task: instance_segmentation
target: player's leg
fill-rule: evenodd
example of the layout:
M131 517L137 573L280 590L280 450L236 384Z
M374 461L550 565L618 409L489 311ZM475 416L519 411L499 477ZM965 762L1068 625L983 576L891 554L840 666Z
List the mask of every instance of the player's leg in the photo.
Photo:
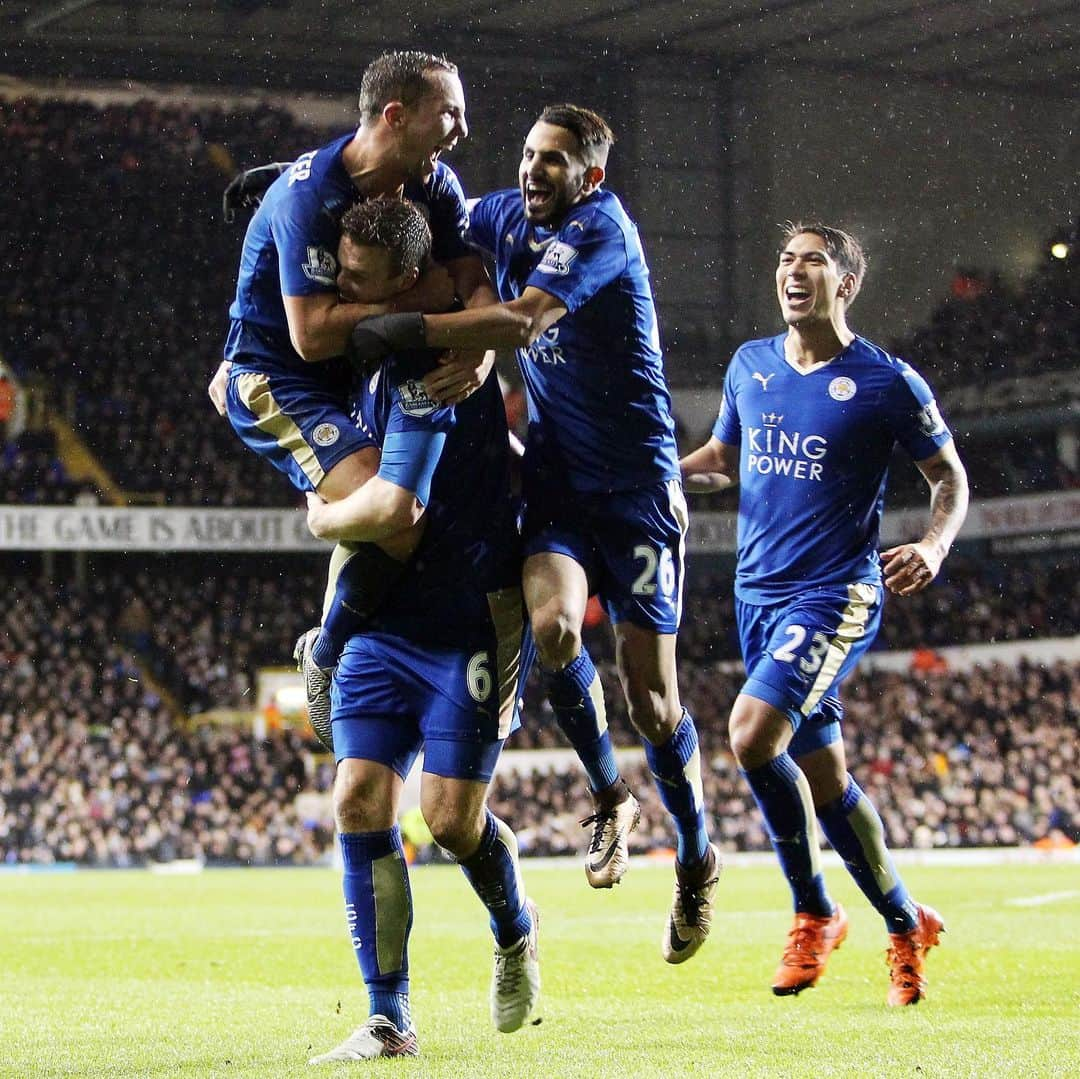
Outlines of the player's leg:
M332 671L350 637L363 629L368 614L374 611L416 547L424 528L421 522L412 528L378 543L338 543L331 555L320 631L311 641L310 652L313 662L325 671ZM366 446L335 464L314 489L327 502L342 500L377 474L380 462L380 452L375 446Z
M828 841L841 858L860 889L885 921L889 933L900 933L912 931L917 925L917 909L897 871L886 845L883 823L874 806L847 770L843 742L837 742L797 755L795 761L808 780L819 822Z
M491 1016L498 1031L511 1033L521 1027L535 1007L541 989L537 946L538 918L535 907L526 895L520 872L516 836L507 824L492 814L485 804L489 779L479 781L435 774L427 769L439 768L445 771L476 771L470 766L458 767L463 755L486 761L493 769L501 742L474 752L464 743L425 743L425 771L422 784L422 809L434 839L456 857L467 880L488 912L495 943L495 963L491 992Z
M628 836L637 823L641 809L620 777L608 729L601 682L581 636L590 587L582 563L565 551L569 549L534 552L526 559L523 574L523 588L540 664L543 670L549 699L556 721L583 764L597 812L586 821L594 826L586 859L586 875L592 887L610 887L621 879L628 865Z
M672 818L676 834L676 883L672 906L662 940L662 954L669 963L681 963L692 957L707 939L711 926L713 905L721 868L719 850L709 842L702 786L699 743L693 719L680 702L675 671L675 635L670 633L660 634L627 621L617 621L615 627L617 664L631 719L640 736L660 799Z
M816 984L824 972L831 952L841 945L847 934L847 913L828 896L822 871L812 794L808 780L787 750L794 731L788 713L750 694L760 688L752 684L736 698L729 725L733 753L765 821L769 836L792 894L795 915L779 965L773 977L772 988L775 995L793 995Z
M313 1063L417 1054L417 1043L409 999L408 941L413 921L412 898L397 815L403 782L419 752L421 734L378 657L361 637L352 641L343 656L334 688L334 741L338 763L334 789L334 807L343 861L343 889L349 935L369 997L369 1017L348 1039L328 1053L313 1059Z
M233 364L226 388L226 416L244 443L286 475L299 491L316 491L327 501L341 500L378 471L380 455L371 438L354 424L342 405L348 389L346 372L327 370L318 375L308 372L266 374ZM332 671L349 637L362 629L367 612L375 608L392 585L420 536L407 533L380 544L339 544L332 557L321 632L307 631L298 641L293 655L304 678L311 723L322 742L330 746L329 688Z
M615 630L617 667L631 722L640 737L661 799L674 821L677 840L676 889L671 912L661 949L667 962L680 963L694 955L708 935L720 869L719 852L709 843L702 787L699 748L695 724L680 700L676 670L676 635L681 617L685 535L689 521L680 483L673 481L650 488L608 497L598 502L594 521L599 591Z
M455 654L442 650L409 656L425 747L421 795L422 812L435 839L457 858L468 881L487 910L496 945L491 993L491 1013L496 1028L505 1033L519 1029L535 1006L540 990L536 908L526 897L518 864L517 842L510 828L487 809L486 795L504 739L517 726L520 695L532 661L532 643L525 628L521 590L517 586L487 594L487 612L461 631L467 646Z
M343 890L349 935L369 997L369 1017L343 1042L328 1052L310 1060L314 1064L392 1056L416 1055L418 1049L409 1000L408 940L412 925L412 900L400 831L396 819L403 779L389 767L376 761L347 758L339 761L334 788L334 806L343 863Z
M924 966L926 952L937 943L944 924L935 910L916 903L910 896L887 848L883 822L870 800L847 770L843 742L839 741L801 753L795 759L809 782L821 828L859 887L885 921L891 944L888 954L891 976L889 1003L896 1006L916 1003L927 993Z

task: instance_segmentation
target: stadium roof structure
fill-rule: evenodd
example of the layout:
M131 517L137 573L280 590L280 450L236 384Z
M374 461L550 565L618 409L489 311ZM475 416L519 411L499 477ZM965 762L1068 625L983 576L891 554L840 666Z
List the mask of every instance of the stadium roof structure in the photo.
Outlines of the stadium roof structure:
M697 77L750 64L814 67L1023 95L1080 98L1080 9L1073 0L716 0L456 0L159 0L0 0L0 75L171 81L254 87L284 80L295 90L351 91L365 59L385 47L416 47L484 63L492 72L534 63L549 72L587 67L595 62Z

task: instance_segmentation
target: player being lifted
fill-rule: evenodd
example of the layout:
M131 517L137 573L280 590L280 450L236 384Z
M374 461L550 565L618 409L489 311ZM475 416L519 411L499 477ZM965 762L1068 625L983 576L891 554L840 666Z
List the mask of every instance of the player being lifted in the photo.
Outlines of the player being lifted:
M727 369L720 414L708 442L680 462L687 490L710 491L740 483L735 607L747 677L730 716L731 747L764 818L794 899L795 919L772 987L777 995L795 994L815 984L847 932L848 916L828 895L821 871L815 818L868 900L883 917L890 935L891 1005L914 1004L925 995L924 959L944 927L937 912L912 901L886 848L883 826L877 812L847 770L841 732L840 685L873 641L879 627L884 585L902 597L920 591L934 579L965 517L968 498L966 474L928 385L911 367L849 330L846 314L862 283L866 262L858 242L838 229L814 223L787 227L776 273L777 293L786 333L740 346ZM912 456L931 489L931 520L921 540L877 552L888 461L897 441Z
M675 663L676 633L680 617L686 516L653 300L639 234L615 195L601 188L613 135L602 118L587 109L564 104L545 109L525 138L518 188L489 194L470 206L470 240L494 257L500 304L445 316L389 315L363 321L352 334L357 355L378 357L401 348L517 348L530 412L523 471L526 603L556 718L586 767L597 808L586 870L594 887L611 887L626 869L628 835L638 821L639 807L619 776L607 729L600 681L580 636L589 591L598 592L614 625L618 668L632 723L640 734L662 801L673 817L677 834L676 890L661 949L666 960L678 964L694 955L708 935L720 863L707 837L696 728L679 699Z
M329 504L309 493L309 525L316 535L329 539L376 543L427 520L416 558L361 634L349 638L333 682L334 805L344 864L344 889L349 930L370 999L370 1017L346 1041L312 1063L416 1054L417 1044L409 1006L408 938L412 923L411 896L397 817L402 785L423 745L421 808L436 841L454 855L490 915L496 946L490 1008L497 1029L511 1032L522 1025L539 995L536 910L523 894L514 834L486 808L486 792L503 741L517 722L517 702L531 659L520 584L521 554L510 487L507 424L496 378L458 406L439 406L426 394L421 379L436 363L430 351L400 352L361 376L355 408L358 432L382 455L377 474L345 499ZM343 216L339 280L345 296L390 297L404 286L403 267L415 271L426 255L431 236L419 211L410 202L371 199L352 208Z
M419 52L389 52L375 59L363 73L360 101L360 128L300 157L269 187L246 232L223 364L209 391L245 443L286 474L300 491L317 490L326 501L342 498L368 479L378 467L378 454L351 422L346 408L350 368L342 357L350 330L361 317L390 310L447 309L456 295L466 301L495 299L480 259L462 238L467 218L461 185L440 156L468 134L463 91L456 67L445 58ZM377 303L362 286L345 302L337 288L339 220L346 207L371 196L407 197L423 206L432 226L434 266L421 276L415 266L392 299ZM325 737L328 718L330 667L363 612L372 609L417 543L418 529L371 544L338 546L332 558L323 633L309 633L298 645L305 668L313 724ZM465 357L438 373L441 386L454 398L478 386L476 357ZM349 607L334 599L336 586L350 589Z

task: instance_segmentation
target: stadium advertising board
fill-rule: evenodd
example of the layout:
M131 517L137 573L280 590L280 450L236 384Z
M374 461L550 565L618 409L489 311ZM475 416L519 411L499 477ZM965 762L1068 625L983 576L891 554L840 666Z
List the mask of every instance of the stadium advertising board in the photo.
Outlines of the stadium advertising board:
M248 552L325 550L327 545L309 534L303 514L295 510L122 507L86 506L42 507L0 506L0 549L100 551L218 551Z
M80 506L44 507L0 505L0 550L301 552L324 550L327 545L308 534L304 513L297 510ZM974 502L960 536L966 540L1013 536L1044 537L1051 546L1059 535L1067 546L1070 533L1080 528L1080 491L1071 491ZM692 515L688 548L695 553L721 553L735 550L735 515L731 513L700 513ZM881 542L888 544L905 541L924 532L928 512L921 508L885 513Z

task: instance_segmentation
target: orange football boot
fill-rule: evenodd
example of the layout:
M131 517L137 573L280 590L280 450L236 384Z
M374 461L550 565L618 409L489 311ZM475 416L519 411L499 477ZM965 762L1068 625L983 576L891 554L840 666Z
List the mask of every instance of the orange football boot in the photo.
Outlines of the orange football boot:
M832 917L823 917L801 912L796 913L794 924L789 933L781 962L774 976L772 990L775 995L793 995L814 986L824 972L830 954L842 944L848 932L848 916L838 903Z
M891 945L886 956L890 971L891 983L887 1000L889 1006L903 1006L915 1004L925 997L927 992L927 983L924 973L925 956L931 947L938 945L940 933L944 931L943 921L939 914L931 908L918 905L918 922L916 928L906 933L890 934Z

